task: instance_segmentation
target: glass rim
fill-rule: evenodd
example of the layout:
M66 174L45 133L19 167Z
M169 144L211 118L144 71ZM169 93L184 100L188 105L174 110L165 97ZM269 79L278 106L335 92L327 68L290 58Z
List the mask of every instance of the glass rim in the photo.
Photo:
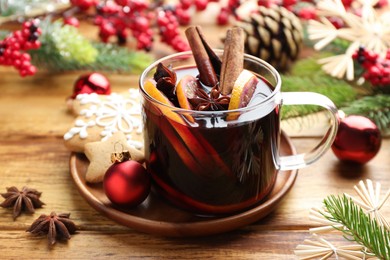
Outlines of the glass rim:
M180 52L168 55L161 58L155 61L145 68L141 75L139 79L139 87L143 96L150 101L158 104L162 106L166 107L175 112L179 112L185 114L190 114L211 115L229 113L245 112L266 105L276 98L281 89L281 79L280 75L274 67L267 62L259 58L249 54L245 53L243 58L246 60L248 59L259 63L269 70L276 80L276 84L270 95L261 101L255 104L248 106L240 108L230 110L206 111L202 111L182 108L168 105L157 100L151 96L144 90L143 86L144 80L149 72L154 68L157 67L158 63L182 56L189 56L193 57L192 51L190 50L188 51ZM219 54L223 53L223 49L212 49L215 53Z

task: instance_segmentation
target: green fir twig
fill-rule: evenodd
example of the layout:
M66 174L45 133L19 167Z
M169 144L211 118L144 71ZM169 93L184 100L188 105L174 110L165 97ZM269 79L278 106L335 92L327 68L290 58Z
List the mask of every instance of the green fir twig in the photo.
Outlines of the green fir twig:
M290 73L282 75L282 91L286 92L307 91L320 93L330 98L338 107L347 105L350 102L356 99L357 94L357 90L347 82L330 76L323 71L317 61L317 56L315 57L307 58L297 61L290 72ZM304 116L321 110L323 108L316 106L283 106L282 119Z
M354 203L353 200L345 195L339 196L331 195L324 199L323 203L329 215L324 213L325 218L332 222L342 224L343 228L333 227L344 234L345 238L356 242L366 247L369 252L381 259L390 259L390 232L380 225L373 219L363 211L363 209Z
M348 106L341 108L347 115L351 114L358 115L362 115L367 117L374 121L380 130L384 132L389 131L390 125L390 95L380 94L372 96L366 96L351 103Z
M152 60L151 56L145 53L141 52L132 51L126 48L110 44L98 43L92 42L80 34L76 28L68 25L64 25L59 21L52 22L48 19L41 23L42 33L40 38L41 46L39 49L29 51L32 58L32 63L40 69L45 69L51 72L56 72L80 70L109 71L114 72L141 73Z

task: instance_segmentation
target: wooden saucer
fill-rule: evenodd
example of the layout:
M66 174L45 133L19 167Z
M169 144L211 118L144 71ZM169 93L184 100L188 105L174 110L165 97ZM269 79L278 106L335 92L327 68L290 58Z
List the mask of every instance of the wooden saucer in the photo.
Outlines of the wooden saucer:
M255 222L261 219L274 210L293 185L297 175L297 170L285 171L279 172L273 189L270 195L260 204L246 211L228 216L213 217L196 215L192 213L178 208L169 203L152 191L148 197L142 204L135 208L129 209L118 208L109 201L104 192L101 184L90 184L85 182L85 175L89 162L84 154L72 153L70 157L70 169L71 175L80 193L93 208L104 215L118 223L136 230L147 233L165 236L180 237L203 236L225 232L236 229ZM288 137L283 133L281 137L280 151L281 155L291 155L296 153L295 150Z

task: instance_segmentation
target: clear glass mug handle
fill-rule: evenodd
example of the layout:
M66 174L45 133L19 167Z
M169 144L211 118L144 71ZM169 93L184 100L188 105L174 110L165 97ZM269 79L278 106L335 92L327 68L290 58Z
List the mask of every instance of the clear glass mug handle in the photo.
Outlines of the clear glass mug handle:
M330 126L323 138L320 142L315 148L308 152L295 155L287 156L283 156L279 157L279 169L283 171L284 170L288 170L302 168L306 166L311 164L320 158L331 146L335 138L337 131L339 122L338 111L335 105L330 99L323 95L317 93L309 92L285 92L281 93L282 105L315 105L320 106L326 109L330 116Z

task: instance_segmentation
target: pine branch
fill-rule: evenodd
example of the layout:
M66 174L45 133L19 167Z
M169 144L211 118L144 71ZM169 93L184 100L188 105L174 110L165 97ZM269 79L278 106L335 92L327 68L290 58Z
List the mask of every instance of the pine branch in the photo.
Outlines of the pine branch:
M29 52L32 58L32 63L39 68L47 69L48 71L55 72L78 70L93 70L138 73L142 71L151 61L151 57L145 53L132 51L126 48L108 44L91 42L79 33L75 27L64 25L59 21L53 22L46 20L41 23L42 30L42 34L40 38L41 44L41 48Z
M92 43L95 48L97 49L99 54L94 64L91 64L91 68L99 70L121 72L131 72L135 73L142 72L152 61L151 56L146 54L142 52L130 51L126 48L114 45L101 43Z
M348 106L341 108L346 114L362 115L367 117L374 121L380 130L384 132L389 131L390 125L390 95L379 94L372 96L366 96L351 103Z
M337 223L342 224L343 228L334 228L344 233L345 237L358 243L364 246L377 257L381 259L390 259L390 232L380 225L368 215L364 213L362 209L354 203L352 199L348 198L346 195L338 196L331 195L325 198L324 202L325 207L330 214L330 216L323 214L330 221Z
M308 91L320 93L330 98L338 107L343 106L356 99L357 93L356 89L346 82L346 81L334 78L323 72L320 65L316 62L317 56L312 58L302 59L294 65L290 73L282 76L282 91L286 92L299 91ZM282 112L282 119L284 119L301 116L320 111L323 108L316 106L284 106Z
M2 40L6 38L9 34L10 32L6 30L0 30L0 40Z

